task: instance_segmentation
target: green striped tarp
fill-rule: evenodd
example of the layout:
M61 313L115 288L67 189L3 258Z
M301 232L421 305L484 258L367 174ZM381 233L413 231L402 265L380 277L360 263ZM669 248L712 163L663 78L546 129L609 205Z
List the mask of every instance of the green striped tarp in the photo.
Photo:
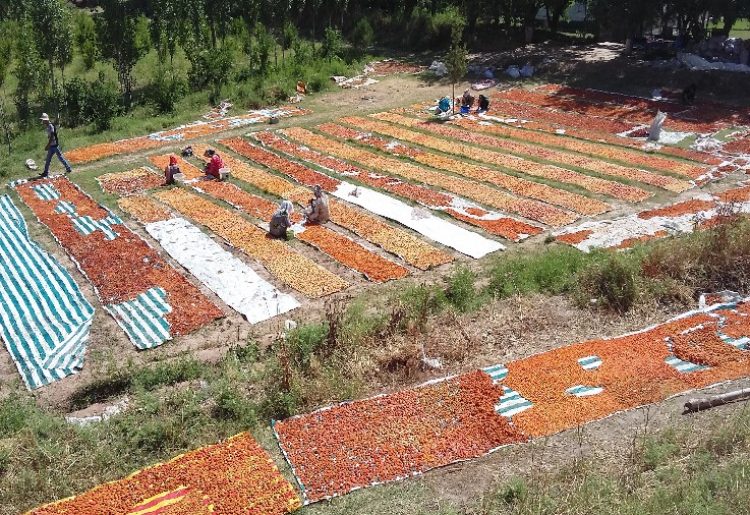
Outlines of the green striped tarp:
M123 224L122 219L111 213L102 220L96 220L89 216L79 216L73 204L67 201L59 201L54 211L61 214L65 213L69 216L76 230L84 235L89 235L100 229L103 232L107 240L114 240L118 235L111 227L112 225ZM43 200L52 200L59 197L59 193L56 197L41 194L36 189L42 186L35 186L35 191ZM57 193L53 186L49 185L45 185L55 193Z
M133 300L105 306L106 310L110 313L127 334L129 338L137 348L141 350L149 349L159 346L165 341L171 339L169 322L165 318L166 314L173 310L167 302L167 293L163 288L153 287L139 295Z
M27 387L32 390L72 374L81 369L95 309L85 298L69 273L53 258L30 239L24 219L9 197L0 195L0 334ZM45 194L53 194L45 190Z

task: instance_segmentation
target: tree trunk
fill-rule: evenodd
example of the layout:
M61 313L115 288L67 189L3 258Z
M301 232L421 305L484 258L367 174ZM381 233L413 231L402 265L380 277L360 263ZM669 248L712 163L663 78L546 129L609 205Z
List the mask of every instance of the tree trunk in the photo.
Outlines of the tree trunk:
M455 114L455 83L453 83L452 86L451 108L452 115L453 114Z
M551 18L549 22L550 24L550 29L553 34L555 34L558 32L559 24L561 18L563 14L563 9L554 9Z
M10 134L10 129L4 108L3 104L0 102L0 122L1 120L6 142L8 149L8 153L9 157L12 153L12 150ZM5 91L3 87L3 94L5 97Z
M529 44L533 42L534 34L534 25L530 25L526 24L524 28L525 40L525 44Z
M722 31L725 36L728 38L733 26L736 22L737 18L733 16L729 16L725 15L724 18L724 23Z

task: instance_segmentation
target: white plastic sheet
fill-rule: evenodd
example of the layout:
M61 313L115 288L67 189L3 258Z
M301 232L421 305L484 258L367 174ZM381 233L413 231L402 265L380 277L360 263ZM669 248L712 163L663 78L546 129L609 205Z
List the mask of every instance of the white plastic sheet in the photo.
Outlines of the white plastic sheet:
M257 323L301 306L292 296L281 292L259 276L247 265L225 250L194 225L182 218L174 218L169 220L147 224L146 229L175 260L187 269L204 284L213 291L227 304L240 313L251 323Z
M683 53L678 54L678 59L689 68L693 70L717 70L746 73L750 73L750 66L743 64L720 62L711 62L695 54Z
M458 251L473 258L480 258L488 254L505 248L502 244L460 227L433 215L427 211L421 210L393 198L370 189L343 182L331 195L360 206L371 212L398 222L435 241Z

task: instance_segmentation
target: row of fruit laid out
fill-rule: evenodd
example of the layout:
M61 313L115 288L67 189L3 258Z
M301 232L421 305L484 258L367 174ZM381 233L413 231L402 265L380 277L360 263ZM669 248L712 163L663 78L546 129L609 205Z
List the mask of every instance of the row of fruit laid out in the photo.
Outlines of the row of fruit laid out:
M171 217L171 213L160 204L167 205L178 213L203 225L229 243L260 262L283 283L310 297L327 295L350 285L298 253L281 241L269 239L259 225L270 220L277 207L276 202L244 190L232 183L196 180L203 174L194 164L175 156L150 156L150 161L159 168L164 167L171 157L175 157L187 182L196 193L175 189L159 191L152 194L153 199L137 195L120 199L119 205L136 218L151 224ZM414 267L424 269L451 261L452 257L402 230L387 224L368 214L336 201L331 201L332 221L392 253L403 256L404 260ZM403 277L408 274L408 269L367 249L346 236L327 227L308 225L296 234L299 239L317 248L344 265L362 273L371 280L379 282ZM256 189L303 204L310 198L311 192L304 187L289 182L273 174L225 154L225 163L231 167L233 178ZM153 187L152 179L158 176L145 168L101 177L100 182L105 191L126 194L140 193ZM312 170L297 170L308 174L306 184L322 184L330 189L338 186L338 181ZM204 196L225 202L261 222L251 223L240 214L212 202ZM251 150L262 152L265 159L273 159L273 155L259 148L247 145ZM273 161L277 166L294 165L288 161ZM294 222L300 222L300 215L295 215ZM237 140L235 144L244 145L244 140ZM201 151L204 147L197 145L196 150Z
M280 153L278 154L238 138L222 142L229 148L279 174L285 175L304 185L290 183L276 175L228 155L226 159L234 178L262 191L303 204L311 196L304 186L320 185L330 193L335 193L343 183L336 175L350 177L355 174L359 182L393 193L431 208L443 209L455 217L514 240L541 232L541 227L490 212L476 204L469 204L460 197L381 174L387 169L392 170L399 161L356 149L348 155L349 146L303 129L291 129L283 132L255 134L256 141ZM289 246L266 238L262 230L239 214L201 197L199 193L225 202L262 222L268 222L277 206L270 200L250 193L233 184L200 181L192 184L197 193L181 191L160 191L153 196L158 202L137 197L120 199L120 206L145 223L159 222L171 216L165 205L206 227L226 241L260 262L281 282L310 297L326 295L347 287L348 283L291 250ZM453 258L405 232L334 200L331 207L333 222L391 253L403 258L411 266L424 269L447 262ZM299 238L324 252L337 261L377 281L399 278L407 274L407 269L370 251L341 234L324 228L317 227L299 233ZM124 194L155 187L158 175L137 170L99 178L106 191ZM194 181L202 175L201 170L188 162L177 160L187 181ZM288 157L297 158L335 173L330 175L293 161ZM159 168L166 166L169 156L151 156L150 161ZM365 163L369 170L361 169L339 158ZM433 172L431 177L440 176L450 181L450 175ZM492 189L483 199L492 204ZM453 186L453 190L467 195L466 189ZM411 165L410 171L418 173L423 169ZM204 146L198 145L196 149L199 156ZM329 151L324 154L309 147ZM465 186L474 185L467 179Z
M339 124L325 124L316 128L320 133L298 128L272 133L255 134L256 141L278 153L236 139L229 142L229 147L278 173L286 175L307 186L320 185L329 192L335 192L343 184L336 176L353 177L359 182L394 194L432 209L441 210L462 221L514 241L541 232L542 227L487 210L485 206L524 215L528 219L556 226L568 224L581 215L599 214L609 207L598 200L502 172L489 166L507 166L507 160L522 163L525 159L481 148L501 144L511 139L464 130L465 124L458 127L439 126L393 113L382 113L374 116L379 119L346 118L342 122L400 139L392 142ZM569 180L599 192L605 191L626 200L641 200L651 194L645 190L549 165L542 165L530 161L524 165L537 174L552 173L552 178ZM381 260L361 259L372 253L354 244L341 246L352 250L332 256L337 260L371 277L384 280L405 276L405 269L397 265L388 266ZM384 249L403 258L412 265L422 269L448 261L415 238L400 238L396 234L394 240L405 240L405 244L385 243ZM263 213L259 213L258 199L248 199L249 194L236 187L214 186L207 184L203 187L215 189L208 192L266 221L272 213L272 204L261 202ZM629 168L586 157L591 167L612 166L627 178L678 191L689 187L689 183L670 176L639 170L628 176ZM332 254L338 244L347 243L331 231L311 231L306 237L311 244ZM313 288L297 284L297 289L310 296L325 295L347 285L328 277ZM693 174L698 165L675 161L674 173ZM183 166L187 179L196 179L202 174L197 167ZM298 159L333 173L328 175L288 159ZM358 216L341 226L350 229L363 226ZM286 283L291 285L293 273L276 267ZM548 152L540 147L524 144L524 152ZM460 157L480 160L483 164L462 163ZM184 205L166 195L164 200L170 200L187 214ZM558 152L579 164L584 164L575 155ZM470 142L476 146L455 143L444 138ZM299 186L284 187L283 197ZM227 233L228 227L215 225L215 229ZM379 152L363 150L362 145L368 145ZM436 256L431 259L420 258L419 254ZM301 203L301 191L296 191L297 201ZM340 207L337 201L333 207L334 215ZM148 177L149 186L153 186L154 177ZM494 186L507 187L508 194ZM416 163L412 164L400 159L405 157ZM665 165L669 160L661 158L660 165ZM242 243L249 249L253 246L247 241ZM341 224L344 215L334 220ZM165 165L162 159L154 164ZM254 246L262 242L256 238Z
M272 423L274 434L298 484L302 501L271 459L249 434L242 434L221 443L192 451L79 495L32 510L33 515L148 513L151 509L163 513L283 514L296 510L299 506L342 495L364 487L405 479L457 462L479 458L500 448L555 434L624 411L664 400L671 395L750 375L750 303L723 299L715 304L677 317L659 325L610 340L599 339L569 345L507 363L433 381L412 388L357 401L346 402Z
M533 158L555 163L573 169L581 169L607 177L637 182L678 193L690 189L691 183L673 177L613 163L573 153L548 148L544 146L475 132L471 132L440 124L431 123L390 113L384 113L376 116L379 120L387 121L410 128L416 128L454 140L465 141L478 145L482 145L513 154L523 158ZM482 149L474 150L474 159L481 160L491 164L500 164L498 152ZM412 130L406 134L413 134Z
M685 105L680 98L681 91L674 91L668 94L668 98L644 98L587 88L578 88L553 84L548 84L538 88L538 90L558 96L569 97L580 101L613 104L636 110L649 110L654 113L658 111L671 114L677 118L688 122L697 121L704 123L713 122L715 130L731 126L745 126L750 125L750 110L745 106L737 106L708 100L702 98L690 105Z
M430 131L437 131L493 148L503 147L516 156L538 159L583 171L588 167L582 160L581 154L604 162L599 167L615 166L615 168L601 168L603 175L630 180L674 192L685 191L685 180L692 185L700 186L735 172L747 170L750 165L750 150L746 150L748 129L737 129L733 134L733 141L719 145L712 152L656 143L624 135L607 133L605 128L591 130L602 124L617 123L613 120L601 118L576 118L576 113L549 111L529 105L502 104L493 109L493 114L465 115L444 120L439 124L427 123L435 120L428 110L429 104L417 104L410 107L396 109L374 116L393 117L400 123ZM426 123L420 123L402 115L419 119ZM472 133L455 131L460 127ZM507 110L508 105L519 110ZM531 113L534 119L527 119Z
M613 414L666 399L674 394L750 375L750 311L747 304L716 305L705 311L691 312L653 328L609 340L595 340L574 344L502 365L497 365L383 396L331 406L274 424L279 443L297 478L307 504L367 486L407 478L441 466L478 457L504 446L558 433Z
M726 221L736 215L750 212L750 186L741 185L713 195L702 194L694 198L610 220L585 222L579 225L562 229L554 235L556 240L573 246L585 252L598 248L626 249L642 242L665 238L671 235L709 228Z
M658 102L652 105L646 100L642 106L624 104L620 101L603 102L598 97L602 94L579 89L577 94L573 95L546 90L542 88L532 90L516 89L499 92L492 96L496 99L534 105L555 110L575 112L592 117L619 119L633 126L640 124L650 124L659 111L669 113L665 128L672 131L706 133L714 133L728 126L733 121L738 124L746 124L750 119L746 116L736 117L724 112L714 114L716 108L696 106L692 108L678 103Z
M659 155L654 152L647 153L643 151L615 145L628 141L624 138L618 138L609 144L599 143L600 135L592 134L585 138L577 138L565 137L568 131L527 130L535 127L534 122L527 122L533 125L522 124L522 129L509 123L505 124L492 123L499 119L496 115L458 117L450 120L444 125L459 127L476 133L477 143L493 147L498 145L498 138L527 143L526 147L507 147L510 152L516 152L522 155L526 149L530 149L528 155L537 155L544 159L562 156L561 163L571 159L569 154L560 152L566 151L629 167L635 170L649 170L657 173L683 177L690 179L698 179L707 172L705 164L685 161L678 159ZM425 110L411 109L401 109L392 114L408 114L422 120L427 120L431 117ZM556 154L537 154L539 149L528 144L537 145L546 149L556 149ZM588 167L582 162L573 166ZM487 134L496 138L484 138ZM458 133L451 131L453 136ZM409 124L416 126L413 121ZM510 145L510 141L503 144Z
M200 121L147 135L110 142L106 142L78 148L65 153L70 164L82 164L110 157L121 155L129 155L148 150L170 146L178 142L183 142L254 124L266 123L272 118L281 118L303 116L309 112L299 107L285 106L275 109L266 109L251 111L245 114L208 121Z
M648 99L601 91L552 85L544 85L531 90L513 89L494 94L493 111L502 115L534 119L533 126L541 120L574 127L574 131L599 130L607 133L598 138L611 142L618 138L613 135L645 136L655 116L660 112L668 114L664 125L665 130L686 134L695 134L708 137L714 150L725 155L747 155L746 130L750 125L750 110L740 107L701 100L693 105L685 105L676 100ZM666 146L662 152L681 157L689 157L693 150L678 147ZM713 137L727 129L736 129L733 133L718 140ZM708 156L706 163L717 164L721 162L712 162Z
M489 211L452 193L435 190L423 185L405 182L396 176L370 172L352 164L297 143L285 138L279 133L262 132L253 134L253 138L260 143L285 155L302 160L312 165L357 181L368 186L374 187L434 210L442 211L457 219L480 228L492 234L514 241L519 241L528 236L538 234L543 231L540 227L494 212ZM522 203L518 202L518 209L521 209ZM534 213L529 209L528 214Z
M148 197L127 195L153 189L162 182L156 173L143 169L98 177L103 188L122 197L118 205L147 226L172 219L175 212L202 225L264 266L281 283L311 298L328 295L350 287L350 282L316 263L283 242L268 239L264 228L282 197L302 205L312 196L309 187L319 184L335 198L331 203L332 223L366 241L364 245L334 228L310 226L298 234L299 239L341 264L376 283L408 276L409 266L423 270L453 261L453 256L412 233L385 222L367 211L405 225L420 235L476 258L500 249L503 245L434 216L429 210L442 212L492 235L518 241L543 231L543 225L563 225L596 207L598 200L503 173L487 164L461 163L460 154L490 146L499 138L479 134L471 149L453 145L446 137L469 141L459 123L427 129L419 118L385 113L369 118L346 118L309 129L297 128L253 134L254 143L238 138L222 141L226 147L254 161L254 165L228 155L226 160L237 180L274 197L275 201L249 192L231 183L197 182L203 171L186 161L180 162L183 174L195 191L163 190ZM66 179L57 179L48 183L44 195L29 185L19 185L19 193L93 283L105 307L138 348L152 348L177 335L193 331L222 316L222 311L174 270L146 254L154 249ZM694 215L701 214L700 228L713 223L723 211L714 199L679 204L670 210L690 208L692 212L662 213L647 220L641 214L610 221L591 222L557 233L557 239L585 250L598 246L627 248L641 241L671 235L666 224L692 231ZM268 309L255 311L247 308L248 298L227 303L255 322L292 309L300 304L238 265L235 273L254 286L254 299L263 298ZM128 255L142 263L143 273L136 276L120 273L118 267L101 265L115 255ZM410 205L384 195L379 190L428 208L419 213ZM551 205L579 201L579 213ZM165 166L169 156L151 156L151 162L159 167ZM202 242L206 255L220 255L219 249ZM515 207L530 221L504 215ZM401 138L393 141L353 127ZM480 156L488 160L502 154L489 150ZM377 246L397 259L370 250L367 245ZM197 239L190 226L174 227ZM233 211L204 197L229 203ZM163 235L161 225L149 231ZM221 283L210 290L222 292ZM140 250L124 252L132 245ZM504 185L510 194L496 188ZM490 209L499 206L505 209L499 212ZM198 156L205 146L197 145ZM549 203L527 197L545 198ZM216 281L209 273L205 280ZM232 260L227 252L221 258Z
M53 236L93 286L102 304L138 348L152 348L175 336L192 332L223 316L222 311L217 306L163 259L147 242L65 177L43 180L17 185L16 192L40 222L50 230ZM139 297L155 290L165 293L166 303L162 310L148 303L143 306L133 304Z

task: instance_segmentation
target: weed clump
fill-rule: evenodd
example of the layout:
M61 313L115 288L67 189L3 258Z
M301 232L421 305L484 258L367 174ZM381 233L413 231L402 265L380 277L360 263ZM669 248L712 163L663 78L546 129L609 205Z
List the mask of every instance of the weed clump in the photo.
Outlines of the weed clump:
M615 253L602 262L597 263L581 272L577 276L578 280L575 289L575 297L579 305L583 306L594 304L619 313L623 313L629 311L640 297L641 293L638 277L638 263L616 254Z

